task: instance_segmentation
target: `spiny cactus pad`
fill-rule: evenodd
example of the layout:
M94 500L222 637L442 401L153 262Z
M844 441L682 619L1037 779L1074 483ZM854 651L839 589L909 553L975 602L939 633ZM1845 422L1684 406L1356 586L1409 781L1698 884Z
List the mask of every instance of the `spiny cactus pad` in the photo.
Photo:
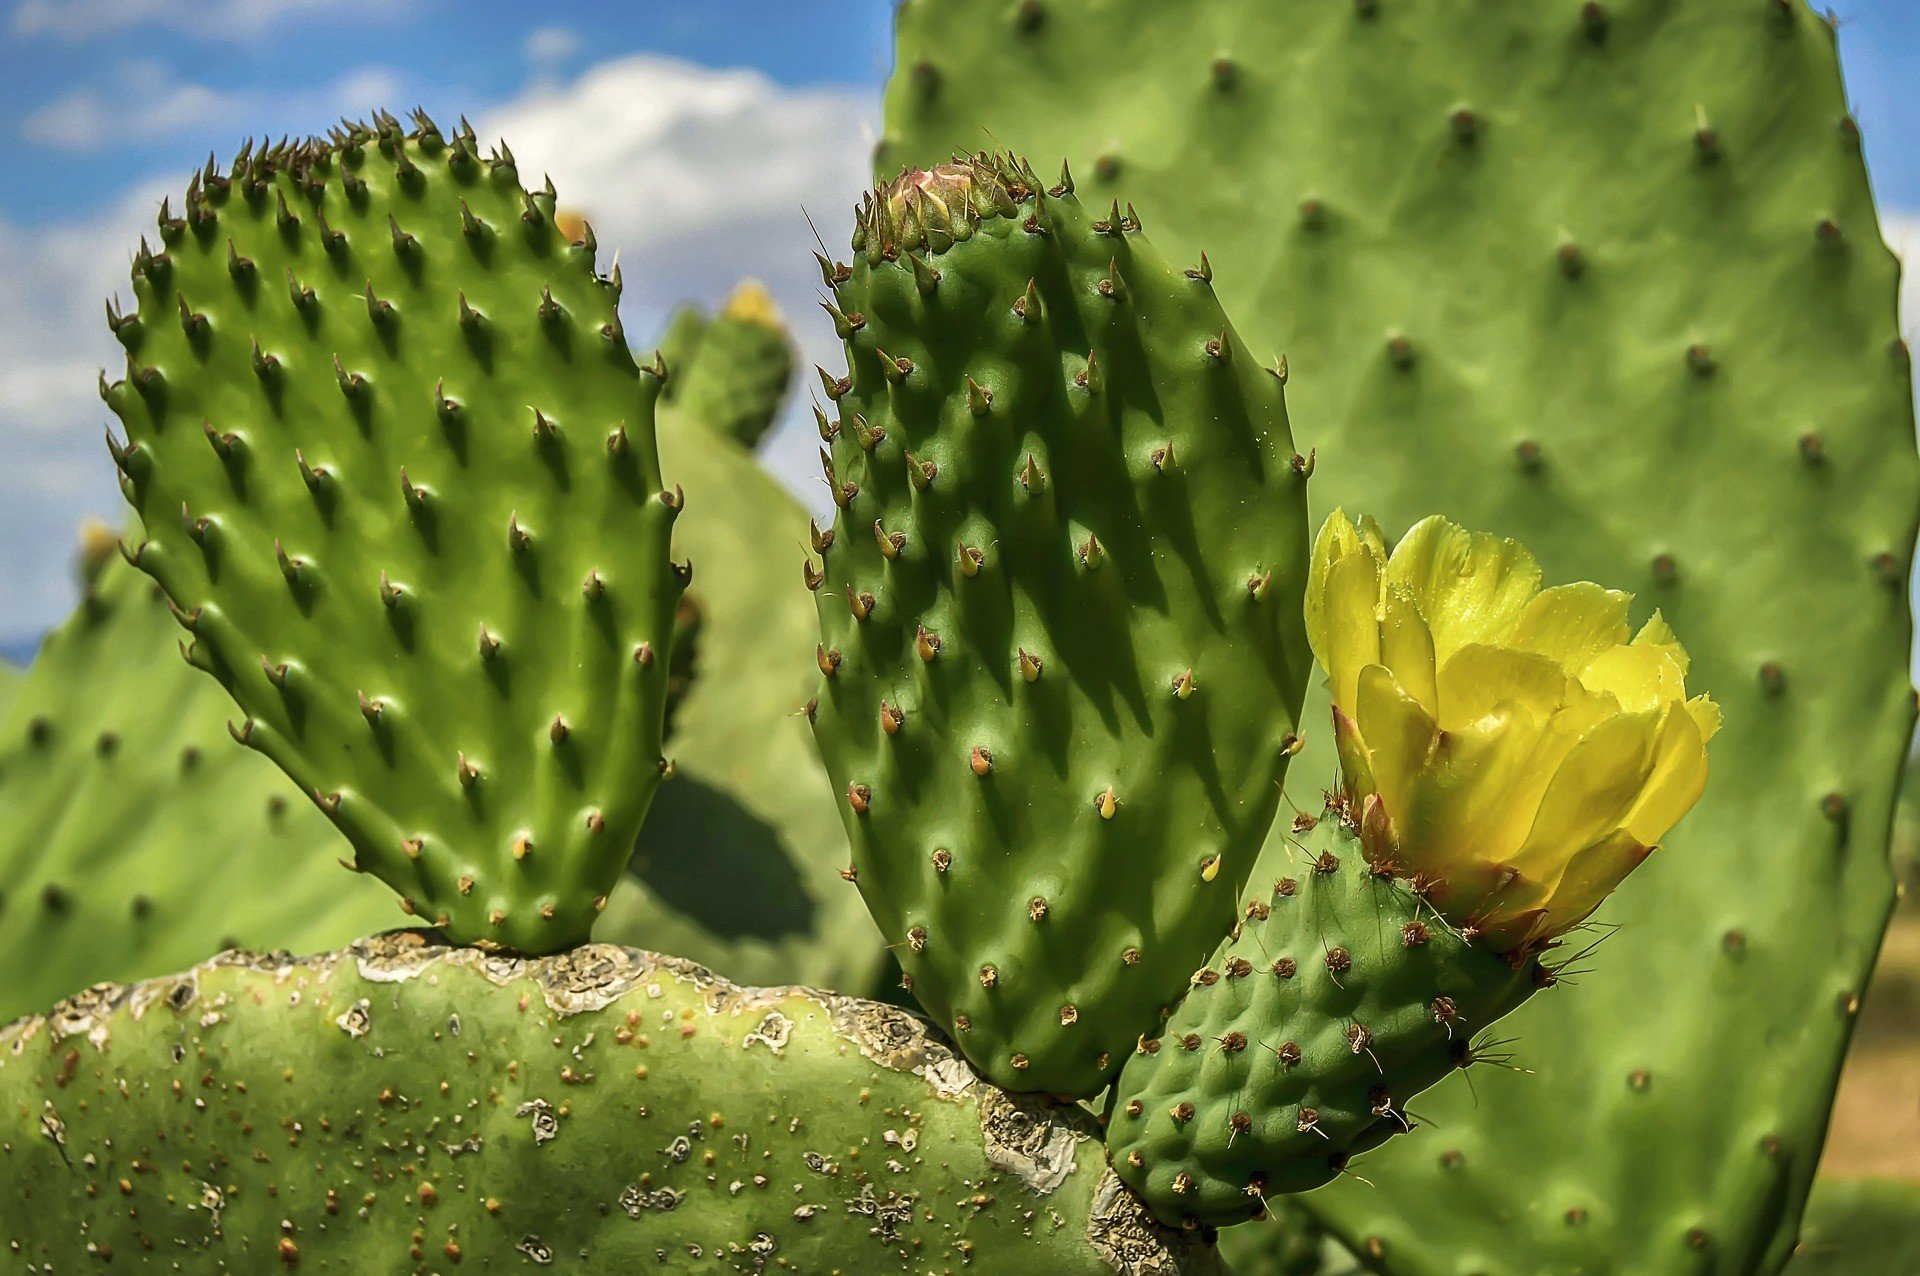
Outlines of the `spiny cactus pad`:
M597 944L544 960L432 947L404 931L308 960L230 953L175 976L128 987L99 986L0 1032L0 1238L32 1269L416 1272L467 1270L914 1272L1026 1270L1152 1276L1218 1271L1209 1250L1158 1228L1108 1169L1083 1111L1000 1093L978 1079L914 1017L888 1007L808 990L737 988L682 960Z
M822 375L836 412L820 417L837 517L803 567L821 616L816 734L842 802L858 884L918 996L986 1076L1006 1087L1085 1097L1099 1090L1230 924L1238 891L1273 815L1308 663L1300 610L1306 561L1305 458L1294 455L1279 376L1231 329L1215 300L1204 262L1183 273L1146 243L1130 213L1084 209L1066 181L1049 193L1022 162L982 156L907 175L870 196L859 218L852 266L824 265L850 372Z
M1792 1248L1851 1018L1892 899L1885 840L1895 778L1913 719L1905 589L1918 494L1909 363L1895 323L1896 264L1883 248L1828 26L1800 0L1612 0L1462 5L1453 0L1228 0L1199 9L1147 0L910 0L903 6L880 167L930 162L989 133L1006 145L1071 157L1087 197L1124 193L1169 253L1209 252L1240 331L1292 359L1291 404L1320 454L1316 516L1338 504L1375 513L1392 536L1433 511L1529 544L1550 576L1634 590L1643 620L1656 606L1687 641L1695 684L1726 712L1703 802L1595 920L1619 925L1573 996L1538 997L1505 1023L1526 1074L1493 1071L1440 1085L1420 1103L1434 1136L1392 1141L1355 1167L1375 1186L1342 1181L1301 1197L1374 1266L1391 1273L1776 1270ZM1315 789L1334 776L1323 698L1292 776Z
M192 638L188 658L221 679L246 713L235 734L282 765L350 838L358 865L395 887L408 909L458 939L542 952L580 941L617 878L656 784L672 615L682 581L668 567L668 534L680 498L661 486L651 421L658 376L635 368L616 314L617 283L595 275L591 244L571 245L553 225L553 195L526 193L506 152L480 157L469 130L446 139L423 118L411 134L385 116L375 128L340 129L332 139L239 154L230 175L196 174L180 218L161 210L162 252L140 250L133 275L138 311L113 321L128 354L127 378L103 388L128 435L113 451L147 536L133 557L166 588Z
M45 639L10 711L0 715L0 972L0 1023L26 1014L93 982L150 977L203 959L225 945L273 943L315 950L345 943L391 917L391 901L376 883L341 872L333 860L349 852L340 836L274 765L231 741L225 728L232 704L217 685L179 660L178 632L156 585L112 554L87 581L76 612Z
M1307 828L1298 828L1293 875L1257 882L1241 921L1192 980L1192 987L1161 1030L1141 1040L1113 1088L1108 1138L1115 1167L1162 1219L1225 1225L1264 1215L1266 1196L1311 1190L1341 1175L1353 1156L1415 1126L1406 1102L1452 1071L1475 1062L1474 1036L1549 980L1545 969L1530 957L1512 961L1470 943L1391 871L1379 871L1341 805Z
M684 312L676 315L662 347L672 402L692 419L716 429L748 450L757 447L778 417L792 385L793 345L775 302L762 285L750 279L739 286L712 322L693 332ZM668 345L694 346L678 364L668 354Z

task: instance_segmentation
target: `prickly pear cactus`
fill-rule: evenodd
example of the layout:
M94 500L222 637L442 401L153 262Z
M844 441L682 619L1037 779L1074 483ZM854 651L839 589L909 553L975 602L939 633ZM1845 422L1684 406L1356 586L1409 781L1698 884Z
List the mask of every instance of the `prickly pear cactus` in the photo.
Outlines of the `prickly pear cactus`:
M1297 829L1297 875L1259 883L1231 937L1192 977L1192 986L1161 1031L1142 1039L1113 1089L1108 1138L1115 1166L1160 1218L1225 1225L1264 1215L1267 1196L1307 1191L1341 1176L1354 1155L1412 1128L1406 1105L1418 1092L1478 1059L1474 1036L1551 981L1551 973L1528 953L1513 962L1473 945L1364 848L1346 810L1336 806L1307 828Z
M677 308L670 317L666 328L659 337L656 348L661 360L669 370L668 382L662 387L660 399L661 403L673 403L686 382L687 374L697 358L698 350L712 321L701 307L693 303L686 303Z
M1108 1169L1083 1111L1005 1094L980 1081L912 1015L805 988L738 988L685 961L598 944L539 961L435 947L404 931L310 959L230 953L177 975L129 987L99 986L0 1032L0 1237L32 1271L105 1264L139 1270L406 1272L509 1269L914 1272L960 1270L1162 1275L1219 1270L1208 1249L1157 1227Z
M1920 1186L1908 1181L1836 1179L1822 1176L1814 1183L1799 1244L1787 1269L1791 1276L1852 1276L1920 1270Z
M422 116L411 133L386 116L323 139L239 154L229 174L197 174L178 217L162 208L160 252L142 248L134 263L136 311L113 320L129 358L125 379L102 388L128 435L113 451L146 534L133 559L166 587L191 638L190 658L220 679L245 712L236 735L280 763L349 837L356 864L398 890L405 908L457 938L540 952L582 941L618 877L660 775L660 734L673 610L682 582L666 555L678 494L662 488L651 425L659 375L635 368L615 310L618 284L595 275L592 244L572 245L553 225L553 194L524 191L506 151L482 157L469 130L447 139Z
M983 156L905 175L866 199L848 265L823 264L850 367L845 378L822 372L835 411L820 418L837 517L803 565L821 617L815 731L842 805L858 884L918 996L981 1072L1006 1087L1084 1097L1098 1091L1225 931L1275 807L1308 660L1301 627L1306 459L1294 454L1278 376L1225 321L1203 261L1183 273L1149 246L1130 212L1084 208L1066 180L1049 192L1022 161Z
M333 862L348 846L275 766L234 743L224 730L232 704L215 684L180 661L176 629L153 583L114 556L96 569L73 616L46 638L11 710L0 715L0 884L0 1021L11 1020L100 979L153 975L193 963L228 945L269 943L313 950L335 946L380 925L392 912L391 902L374 883L342 873Z
M7 709L18 695L25 681L25 671L9 662L0 661L0 716L4 716Z
M1621 930L1595 953L1575 995L1537 998L1503 1024L1523 1068L1440 1085L1418 1105L1431 1137L1396 1140L1355 1165L1374 1186L1342 1181L1303 1198L1373 1265L1393 1273L1777 1270L1792 1248L1851 1018L1892 899L1885 840L1894 781L1913 718L1905 590L1917 495L1909 366L1895 326L1895 263L1882 247L1827 25L1797 0L1624 0L1462 7L1448 0L1231 0L1199 9L1134 0L911 0L903 6L879 169L935 160L987 133L1028 153L1070 157L1089 196L1131 198L1168 252L1211 254L1225 305L1249 340L1291 356L1294 406L1321 458L1318 500L1372 511L1395 533L1434 510L1527 542L1552 574L1633 589L1687 637L1695 677L1727 710L1706 798L1665 848L1596 919ZM1293 769L1303 807L1334 774L1323 698L1306 713L1312 750ZM1279 839L1260 877L1286 871Z
M668 369L672 402L689 417L717 429L749 451L758 446L785 404L793 376L793 345L775 302L762 285L750 279L739 286L715 318L696 333L685 331L682 311L669 328L661 353ZM676 364L667 353L668 345L681 346L694 344L689 357Z
M816 624L809 598L791 582L792 560L767 548L805 544L810 518L798 501L742 448L678 406L660 413L659 436L663 469L670 486L684 487L689 503L674 527L674 558L695 566L695 580L683 597L699 616L695 673L678 702L667 747L675 772L654 797L622 887L614 893L598 933L658 946L745 982L797 981L834 989L865 990L873 986L885 961L885 947L856 891L840 878L848 850L828 780L798 707L813 690Z

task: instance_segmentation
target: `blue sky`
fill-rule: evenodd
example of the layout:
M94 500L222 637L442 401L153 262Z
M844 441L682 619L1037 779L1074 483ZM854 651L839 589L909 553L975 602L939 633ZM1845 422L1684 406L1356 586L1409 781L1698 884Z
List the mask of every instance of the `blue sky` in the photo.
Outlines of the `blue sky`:
M114 360L99 314L100 299L123 283L130 248L162 194L217 141L224 155L241 136L312 132L373 102L472 117L483 132L509 134L524 167L550 169L565 198L594 217L603 242L621 246L629 286L628 329L644 332L682 298L718 299L743 274L761 275L794 316L809 306L815 283L799 207L838 209L859 191L890 55L890 0L597 0L556 7L492 0L0 0L0 272L0 652L19 658L72 603L68 564L75 523L88 512L119 520L118 496L101 452L93 370ZM1920 7L1916 0L1839 0L1842 55L1892 240L1920 242ZM777 437L770 462L796 480L812 469L804 430Z

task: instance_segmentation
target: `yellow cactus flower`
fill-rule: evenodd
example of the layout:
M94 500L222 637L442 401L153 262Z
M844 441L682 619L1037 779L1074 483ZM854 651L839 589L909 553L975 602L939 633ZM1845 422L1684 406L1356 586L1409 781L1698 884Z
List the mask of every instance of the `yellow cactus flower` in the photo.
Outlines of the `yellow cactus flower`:
M1346 814L1359 825L1369 861L1407 877L1442 913L1499 951L1534 951L1586 918L1697 800L1707 777L1706 744L1720 725L1719 708L1705 695L1686 698L1687 654L1658 612L1630 639L1626 617L1631 595L1586 582L1542 588L1539 566L1523 545L1432 517L1415 525L1389 554L1377 524L1333 513L1317 537L1305 605L1309 641L1329 679Z

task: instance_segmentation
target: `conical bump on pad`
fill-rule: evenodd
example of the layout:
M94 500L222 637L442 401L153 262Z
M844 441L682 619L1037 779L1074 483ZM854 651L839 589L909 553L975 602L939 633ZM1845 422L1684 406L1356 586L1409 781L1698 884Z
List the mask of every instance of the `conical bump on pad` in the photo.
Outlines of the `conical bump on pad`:
M1406 882L1370 865L1344 806L1334 806L1315 822L1303 817L1295 834L1297 872L1250 887L1241 920L1209 960L1190 975L1191 989L1160 1031L1140 1038L1115 1084L1108 1141L1115 1168L1163 1220L1228 1224L1263 1215L1267 1196L1313 1189L1343 1173L1352 1157L1418 1125L1406 1102L1453 1071L1490 1058L1483 1029L1553 980L1548 968L1528 956L1512 961L1471 943Z
M234 734L278 762L352 840L357 864L401 892L404 908L456 938L540 953L582 941L620 872L660 775L660 736L673 612L686 573L671 569L667 545L680 496L662 489L652 427L660 371L636 367L617 319L618 279L597 276L591 238L574 245L554 227L554 194L524 190L505 148L483 157L466 127L449 139L422 116L411 131L388 115L311 142L240 152L230 170L196 173L179 216L162 206L159 251L143 243L134 265L135 312L109 315L128 356L125 379L102 386L127 435L108 442L147 537L129 555L164 586L186 631L186 658L220 678L244 711Z
M821 689L809 708L853 844L850 870L920 999L982 1072L1006 1087L1082 1097L1099 1091L1233 921L1236 896L1273 817L1310 659L1302 633L1308 459L1295 449L1283 403L1284 365L1246 349L1215 301L1206 262L1182 270L1151 249L1130 211L1083 208L1067 175L1049 191L1023 161L981 155L905 175L862 205L850 264L822 261L830 314L847 347L848 372L823 372L823 462L839 515L815 537L802 574L819 604Z

